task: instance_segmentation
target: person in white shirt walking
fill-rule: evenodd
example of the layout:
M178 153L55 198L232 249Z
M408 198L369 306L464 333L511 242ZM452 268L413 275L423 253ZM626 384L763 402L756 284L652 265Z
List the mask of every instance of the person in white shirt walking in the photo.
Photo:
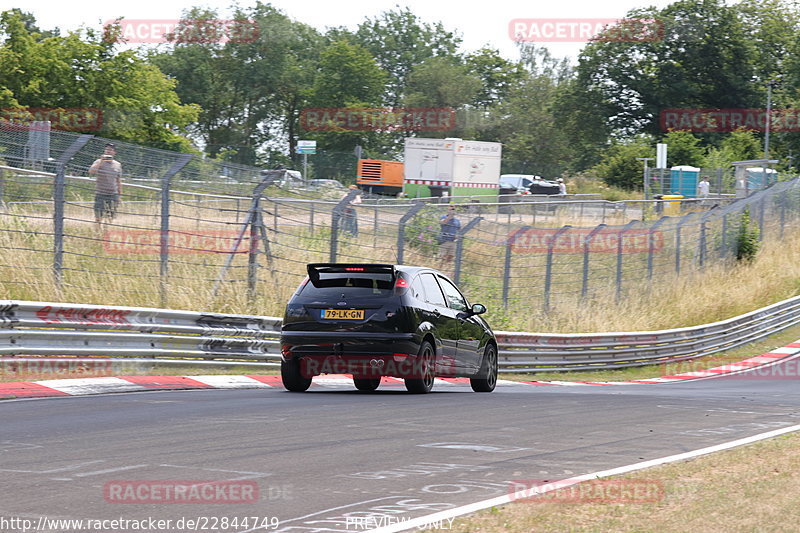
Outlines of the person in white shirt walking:
M710 193L710 185L706 176L703 176L697 186L697 194L701 201L701 205L705 205Z

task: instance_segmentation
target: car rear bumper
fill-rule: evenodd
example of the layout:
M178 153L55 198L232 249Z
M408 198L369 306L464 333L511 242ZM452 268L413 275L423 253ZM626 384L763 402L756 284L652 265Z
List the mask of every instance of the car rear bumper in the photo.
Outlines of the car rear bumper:
M389 376L407 378L419 377L423 373L416 361L420 346L419 342L414 334L358 334L335 332L328 334L316 332L283 332L281 336L281 354L284 361L299 360L300 370L304 377L311 377L321 374L350 374L361 377Z

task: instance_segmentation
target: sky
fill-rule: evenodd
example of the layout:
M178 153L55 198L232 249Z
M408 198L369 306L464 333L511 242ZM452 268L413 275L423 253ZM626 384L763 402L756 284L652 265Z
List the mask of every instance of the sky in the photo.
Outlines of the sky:
M519 57L509 31L509 23L516 19L534 19L535 23L524 26L526 32L561 32L552 34L555 39L572 40L574 25L569 29L564 25L579 19L593 23L622 18L631 9L652 6L660 8L670 4L672 0L564 0L549 2L521 2L517 0L475 0L458 2L450 0L374 0L368 2L352 0L277 0L268 2L293 19L308 24L323 32L326 27L344 26L353 29L367 18L374 18L396 6L407 7L424 22L442 22L446 29L459 31L463 39L462 50L473 51L487 45L500 51L503 56L513 61ZM229 14L230 0L138 0L134 2L116 2L93 0L74 2L59 2L52 0L28 0L16 4L0 0L0 10L18 7L27 12L33 13L42 29L50 29L57 26L65 30L72 30L82 26L101 28L103 22L120 17L130 20L160 20L179 19L183 11L193 6L216 8L222 17ZM567 42L544 43L554 56L575 59L585 43ZM253 6L256 0L239 0L242 6ZM562 22L561 26L546 26L554 18Z

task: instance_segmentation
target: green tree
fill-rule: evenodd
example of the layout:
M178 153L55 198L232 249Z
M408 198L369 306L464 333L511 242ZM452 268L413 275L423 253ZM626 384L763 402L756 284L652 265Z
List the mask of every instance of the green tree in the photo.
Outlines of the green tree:
M363 111L380 107L385 90L387 75L378 65L368 51L359 45L340 40L331 43L321 51L316 80L309 99L310 105L315 108L351 109L357 118ZM305 137L318 140L320 148L347 153L349 158L357 144L368 150L373 150L386 142L386 134L369 121L365 121L352 130L346 126L339 126L336 117L332 116L328 125L321 124L325 131L313 133Z
M645 33L643 39L625 39L613 30L587 45L579 57L577 84L573 90L572 101L591 102L608 122L610 133L623 136L639 133L660 134L660 112L670 108L753 108L762 104L760 92L752 82L758 73L755 63L759 57L749 28L745 25L736 8L726 5L723 0L680 0L660 10L651 8L632 10L626 17L659 21L655 32ZM587 132L587 141L596 142L591 126L597 120L592 120Z
M470 73L480 79L482 85L473 99L473 104L477 107L485 109L503 102L520 83L526 79L526 72L522 63L508 61L500 55L498 50L489 48L483 48L468 54L465 59L465 65Z
M360 46L341 40L332 43L322 50L318 66L318 73L311 98L312 105L322 107L339 107L351 105L377 106L382 102L387 76L367 50Z
M730 168L732 162L755 159L760 157L761 146L754 132L742 129L729 133L724 139L718 147L709 147L703 166L707 168L719 168L726 169Z
M601 161L589 171L600 177L606 184L629 190L641 190L643 186L643 163L636 158L652 157L654 151L651 139L647 136L638 136L626 143L619 143L611 146L602 153Z
M510 89L507 96L489 110L486 128L480 131L481 139L503 141L503 171L542 175L548 177L560 175L568 166L575 155L571 140L562 126L558 116L559 96L568 82L570 72L568 64L553 57L543 48L526 45L521 49L522 60L520 64L525 76Z
M415 66L432 57L455 56L461 43L461 37L454 32L447 31L440 21L432 24L423 22L407 8L398 7L394 10L387 11L375 18L365 20L356 30L354 38L370 52L384 70L389 73L387 103L391 106L398 106L406 92L408 77Z
M661 142L667 144L667 167L682 165L699 166L703 164L705 157L705 151L700 144L700 140L690 132L686 131L671 131L663 137Z
M102 135L168 149L188 150L190 145L181 130L198 117L196 106L182 105L175 91L176 83L131 50L116 52L116 33L103 34L90 30L46 37L28 30L33 24L30 18L22 17L17 9L0 13L0 99L13 106L40 108L96 108L102 110Z
M215 10L193 8L183 15L184 24L176 30L168 50L152 55L151 60L179 82L178 91L183 101L199 105L204 110L191 132L201 139L207 153L240 163L253 164L269 157L277 145L288 145L290 153L294 153L299 116L311 92L322 39L318 32L307 26L293 21L271 6L260 2L250 8L237 8L234 12L234 20L255 22L256 30L242 38L223 42L213 39L184 39L185 32L192 32L198 21L221 19Z
M481 87L481 80L469 72L467 67L455 62L452 58L434 57L425 60L411 71L408 78L407 92L404 99L405 105L413 107L444 107L457 108L472 102Z

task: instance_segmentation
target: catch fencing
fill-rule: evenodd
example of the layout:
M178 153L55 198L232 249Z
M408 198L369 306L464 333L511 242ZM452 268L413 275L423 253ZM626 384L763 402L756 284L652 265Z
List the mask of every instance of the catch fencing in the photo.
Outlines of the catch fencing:
M30 130L2 123L0 133L0 275L8 299L45 300L55 294L62 300L183 308L208 308L236 312L258 309L279 313L311 262L370 262L420 264L440 268L459 283L472 300L504 305L512 313L547 312L555 306L614 298L640 297L644 287L667 283L713 264L726 264L739 254L742 237L749 231L762 241L777 240L800 225L799 180L782 182L738 200L727 196L681 202L659 200L611 202L578 196L506 198L494 203L475 203L472 198L388 199L364 195L361 204L350 204L357 194L346 189L308 183L293 184L286 171L270 171L118 142L115 149L123 171L122 202L113 220L96 224L94 209L95 182L87 170L102 152L106 139L65 132L50 131L45 151L40 142L32 148ZM450 201L457 202L461 225L452 257L439 257L439 220Z
M90 367L94 357L121 359L157 366L165 364L234 366L248 364L267 368L277 366L280 356L279 338L281 319L276 317L207 313L161 309L36 302L0 301L0 365L22 361L19 356L47 356L72 357ZM548 334L498 331L499 365L503 373L584 370L604 370L636 366L673 363L712 354L754 341L800 322L800 297L795 297L747 314L710 324L662 331L579 334Z

